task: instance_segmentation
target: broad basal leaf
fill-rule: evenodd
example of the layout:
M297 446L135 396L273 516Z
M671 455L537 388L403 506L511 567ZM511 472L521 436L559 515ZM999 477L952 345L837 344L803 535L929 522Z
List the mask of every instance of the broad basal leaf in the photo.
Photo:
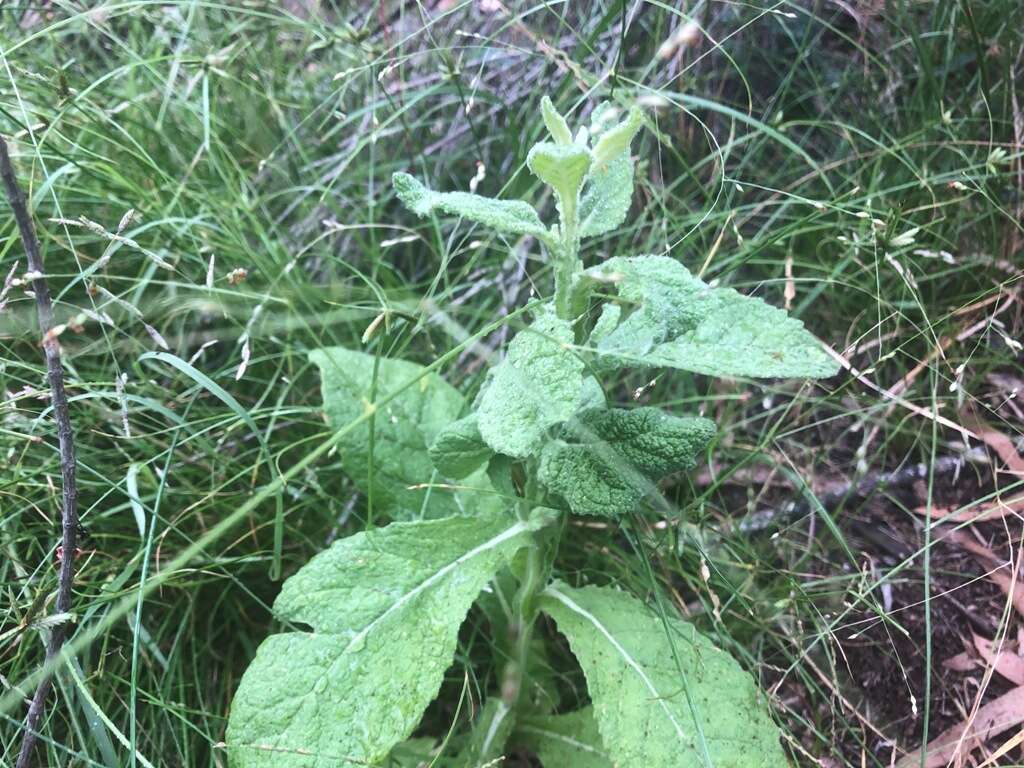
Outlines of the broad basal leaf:
M436 471L428 453L428 446L446 426L457 419L464 406L463 397L437 374L429 373L378 410L373 419L374 433L372 487L375 509L400 520L421 516L440 517L467 511L463 507L476 497L487 496L490 487L486 481L466 483L467 488L462 494L420 485L442 482L444 478ZM313 351L309 358L321 369L323 405L331 425L340 430L362 415L370 402L375 357L361 352L336 347ZM369 493L370 425L367 421L348 432L338 443L342 466L362 493ZM423 375L423 367L404 360L380 358L377 372L376 401ZM475 493L468 485L481 489Z
M497 452L518 458L524 458L538 451L548 428L573 416L581 396L583 363L569 348L573 341L573 333L569 323L545 311L532 325L517 334L509 346L506 358L491 373L478 405L478 425L484 441Z
M537 756L545 768L613 768L613 763L602 743L591 706L568 714L522 718L512 737L514 743L527 748Z
M592 342L601 362L612 367L648 366L676 368L714 376L743 376L759 378L792 377L826 377L834 374L838 367L799 320L756 298L745 296L729 288L713 288L690 274L681 263L664 256L616 257L586 271L589 277L617 288L622 309L609 319L600 320L601 336ZM607 327L618 320L613 330Z
M478 426L477 415L473 413L444 427L429 446L429 455L435 466L443 475L456 479L464 478L485 464L494 453L482 439Z
M399 198L406 207L421 217L437 210L476 221L499 231L517 234L526 234L543 239L549 236L535 209L524 201L514 200L499 200L462 192L452 192L444 193L432 191L410 175L396 172L392 177L393 185Z
M501 514L397 524L346 538L320 554L285 582L273 609L281 620L311 627L309 631L290 631L265 639L243 677L233 701L227 736L232 765L236 768L332 768L341 765L370 765L382 759L395 744L409 736L438 689L455 651L458 628L481 589L548 518L537 516L528 521L515 521Z
M779 743L779 733L752 678L726 653L718 649L689 623L673 618L664 621L631 596L609 588L587 587L575 589L557 583L544 591L540 608L553 617L584 671L602 741L614 764L622 768L779 768L789 765Z
M598 380L592 376L586 376L583 381L580 401L578 406L579 410L597 407L603 407L606 402L605 394Z
M644 496L656 490L658 481L667 474L692 467L696 458L715 432L715 425L706 419L695 417L676 417L654 408L627 409L595 408L582 411L563 427L561 437L548 443L541 453L539 480L553 493L564 499L574 513L614 517L630 512Z

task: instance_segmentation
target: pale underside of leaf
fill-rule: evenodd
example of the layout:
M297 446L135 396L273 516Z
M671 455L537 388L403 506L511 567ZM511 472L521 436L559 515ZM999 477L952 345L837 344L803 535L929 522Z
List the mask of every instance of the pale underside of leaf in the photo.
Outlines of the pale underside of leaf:
M594 280L616 286L623 306L613 330L602 326L602 336L592 344L602 364L609 367L671 367L714 376L739 376L759 378L832 376L838 366L801 322L757 298L746 296L728 288L713 288L691 275L681 263L664 256L615 257L586 272Z
M515 715L511 707L500 698L489 698L485 703L469 734L466 742L455 761L453 768L479 768L488 764L501 765L492 761L498 760L501 756L515 723Z
M583 363L569 348L573 340L573 333L569 323L546 311L528 328L518 333L509 346L506 358L492 371L479 402L478 413L479 430L485 442L497 452L518 458L529 456L539 449L548 428L570 418L579 406L583 385Z
M290 632L271 636L260 647L236 692L228 728L229 754L234 768L325 768L329 766L373 764L413 731L427 705L434 698L454 654L459 626L480 590L547 518L516 521L498 515L396 524L342 540L314 558L285 584L274 608L280 619L312 626L312 632Z
M392 178L397 195L406 207L421 217L426 216L435 210L476 221L499 231L515 234L531 235L543 239L548 238L548 231L541 221L535 209L526 202L518 200L500 200L463 192L438 192L431 190L410 175L396 172Z
M660 619L636 599L612 589L593 587L574 589L557 583L544 591L540 608L554 618L584 670L602 740L614 763L622 768L775 768L788 765L779 743L779 735L749 674L687 623L673 618Z

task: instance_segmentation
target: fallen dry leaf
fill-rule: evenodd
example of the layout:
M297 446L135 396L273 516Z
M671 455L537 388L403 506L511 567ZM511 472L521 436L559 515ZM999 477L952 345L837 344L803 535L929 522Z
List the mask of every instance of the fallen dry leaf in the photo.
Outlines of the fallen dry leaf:
M958 758L963 759L977 746L1024 721L1024 686L1019 686L979 708L975 714L964 722L950 728L926 745L926 758L923 764L925 768L942 768ZM922 765L921 759L922 749L907 754L898 764L896 768L915 768Z
M1008 643L1004 642L1001 650L997 651L996 644L992 641L977 635L973 635L973 642L978 654L1002 676L1017 685L1024 685L1024 661Z
M1024 495L1005 500L997 499L991 502L981 503L962 508L944 507L932 507L931 514L933 521L964 523L969 522L976 522L1001 518L1011 514L1024 513ZM915 513L924 516L928 514L928 506L919 506L914 509Z
M973 538L966 531L954 530L947 534L948 541L959 546L972 554L986 570L985 576L999 587L1011 600L1019 615L1024 616L1024 585L1015 579L1020 566L1019 557L1017 565L1012 569L1012 574L1007 572L1007 568L1012 564L1000 558L990 549Z
M976 662L972 655L968 651L963 651L943 661L942 666L947 669L959 672L968 672L975 668Z

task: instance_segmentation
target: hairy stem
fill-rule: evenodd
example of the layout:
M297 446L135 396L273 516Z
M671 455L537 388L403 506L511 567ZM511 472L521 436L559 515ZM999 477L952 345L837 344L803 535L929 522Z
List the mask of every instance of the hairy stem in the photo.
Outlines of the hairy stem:
M559 208L561 240L558 247L554 252L555 304L556 313L559 318L571 320L573 316L573 291L576 275L583 270L578 256L579 246L577 234L577 213L575 204L568 203L563 200Z
M502 687L502 699L510 707L514 707L520 700L525 685L529 656L529 650L536 613L535 604L536 598L543 586L544 577L540 543L535 539L526 550L526 560L524 576L516 595L513 618L509 626L509 631L512 649L511 659L506 667Z
M568 320L572 319L572 293L574 277L577 271L577 260L575 255L571 256L564 254L557 254L554 268L555 286L555 308L557 316L562 319Z
M502 699L507 706L514 707L520 700L522 692L526 685L526 672L528 665L530 645L536 613L535 605L537 596L544 587L545 578L542 543L535 532L526 551L526 563L520 584L513 600L513 615L509 627L510 660L506 666L501 689ZM537 494L537 473L536 461L528 462L525 467L527 478L518 507L520 519L525 519Z

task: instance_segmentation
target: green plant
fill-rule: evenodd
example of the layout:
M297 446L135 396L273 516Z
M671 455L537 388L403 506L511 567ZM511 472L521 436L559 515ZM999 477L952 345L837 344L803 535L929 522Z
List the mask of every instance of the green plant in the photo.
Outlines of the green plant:
M554 191L560 222L548 228L527 203L432 191L404 173L393 176L398 198L421 217L439 211L474 220L503 232L534 237L544 245L554 271L554 299L530 305L533 322L513 339L468 409L466 400L431 368L341 348L315 350L329 422L341 431L341 461L373 508L397 522L340 540L286 581L274 607L277 616L295 628L265 640L235 694L227 743L235 766L323 766L345 764L417 765L433 744L409 739L438 690L455 653L460 625L481 592L504 674L451 765L483 765L514 746L530 748L546 766L777 766L785 763L776 729L750 675L684 620L653 612L634 596L607 586L572 586L556 578L558 546L569 513L619 519L635 511L667 474L692 467L716 432L712 422L647 407L621 408L608 405L600 379L619 369L664 367L717 376L812 377L832 375L836 366L800 322L757 299L705 284L668 256L615 257L586 269L579 256L581 240L621 226L631 204L634 168L629 146L645 121L636 107L618 124L609 104L596 108L590 125L575 136L547 98L542 111L552 141L536 144L528 155L528 168ZM550 694L549 655L535 626L540 613L551 617L583 670L592 704L583 709L562 714Z

